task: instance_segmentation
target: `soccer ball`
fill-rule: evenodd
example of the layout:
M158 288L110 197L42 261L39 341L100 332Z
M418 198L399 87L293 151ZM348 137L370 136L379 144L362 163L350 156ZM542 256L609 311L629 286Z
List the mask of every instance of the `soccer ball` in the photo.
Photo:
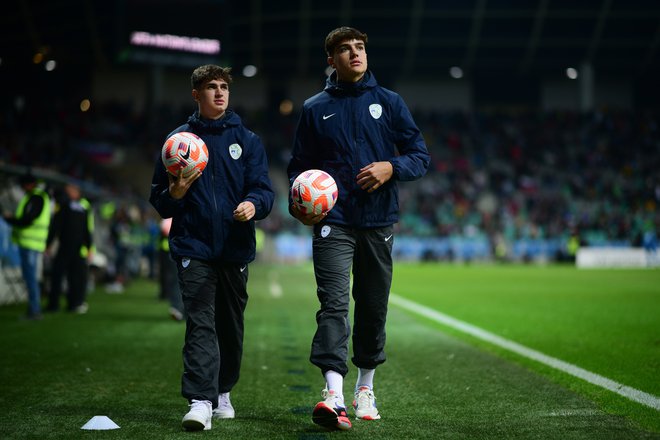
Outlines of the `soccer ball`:
M303 214L320 214L330 211L334 206L338 197L338 189L334 178L329 174L324 171L316 169L312 169L303 172L297 176L292 185L291 192L293 202Z
M207 165L209 156L207 147L203 140L194 133L186 132L180 132L173 135L167 139L162 148L161 155L162 161L167 171L176 176L178 176L180 170L183 169L182 177L189 177L196 169L203 171Z

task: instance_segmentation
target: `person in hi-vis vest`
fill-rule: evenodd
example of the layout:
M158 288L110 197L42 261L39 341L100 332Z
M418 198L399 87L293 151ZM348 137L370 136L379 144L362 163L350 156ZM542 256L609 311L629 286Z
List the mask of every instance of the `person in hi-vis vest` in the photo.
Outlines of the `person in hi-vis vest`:
M42 256L45 249L49 226L51 219L50 197L46 191L38 186L37 179L30 172L20 177L19 181L25 193L18 205L14 216L9 213L2 215L6 222L12 226L12 241L18 246L21 264L22 274L26 284L28 296L28 304L27 319L41 319L41 291L39 283L41 263Z

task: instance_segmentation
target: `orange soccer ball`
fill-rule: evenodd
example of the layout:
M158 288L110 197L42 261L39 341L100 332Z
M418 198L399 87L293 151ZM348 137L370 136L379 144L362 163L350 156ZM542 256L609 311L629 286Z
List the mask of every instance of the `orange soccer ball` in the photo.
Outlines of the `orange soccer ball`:
M205 143L200 137L193 133L187 132L180 132L173 135L167 139L162 148L161 155L162 161L167 171L178 177L179 170L183 170L182 176L186 177L190 176L195 170L203 171L208 163L208 149Z
M331 175L324 171L316 169L310 169L299 174L294 181L291 189L291 193L293 202L303 214L307 214L311 213L320 214L330 211L334 206L338 197L338 189L335 180Z

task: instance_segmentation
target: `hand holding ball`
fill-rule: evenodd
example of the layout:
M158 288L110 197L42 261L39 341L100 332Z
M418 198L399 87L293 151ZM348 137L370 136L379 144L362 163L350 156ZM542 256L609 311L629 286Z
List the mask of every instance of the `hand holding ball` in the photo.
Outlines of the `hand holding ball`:
M325 171L314 169L310 169L297 176L293 183L291 190L291 194L293 202L302 214L319 214L329 212L334 206L338 197L338 189L335 181L333 177Z
M177 177L182 169L182 176L187 177L193 174L196 170L203 171L208 163L208 150L206 145L202 139L194 133L186 132L180 132L173 135L167 139L162 148L161 155L162 161L168 172Z

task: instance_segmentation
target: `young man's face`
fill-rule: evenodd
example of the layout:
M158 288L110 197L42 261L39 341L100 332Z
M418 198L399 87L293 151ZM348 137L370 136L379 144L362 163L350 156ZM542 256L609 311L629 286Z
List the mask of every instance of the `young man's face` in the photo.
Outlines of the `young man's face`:
M192 90L192 95L196 102L198 102L199 110L200 115L208 119L217 119L223 116L228 106L229 98L229 85L222 79L217 79L203 83L199 90L195 89Z
M338 79L342 81L351 82L356 82L361 79L367 69L367 57L365 43L361 40L352 39L341 42L335 49L333 56L328 58L328 64L335 68L337 72Z

